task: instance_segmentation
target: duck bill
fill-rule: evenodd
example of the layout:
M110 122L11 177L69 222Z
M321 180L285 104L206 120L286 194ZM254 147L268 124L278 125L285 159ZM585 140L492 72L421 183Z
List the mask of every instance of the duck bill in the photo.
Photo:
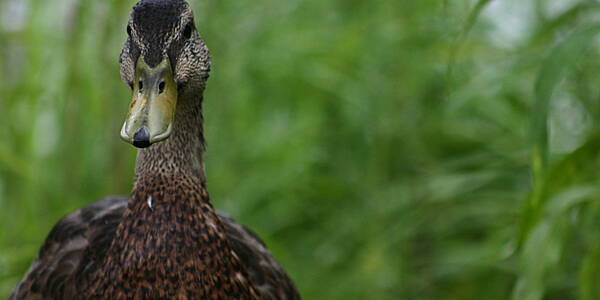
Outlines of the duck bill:
M141 55L136 64L135 76L132 99L128 115L121 131L121 138L139 148L144 148L167 139L171 134L177 99L177 86L174 80L173 71L168 57L155 67L150 67L146 63Z

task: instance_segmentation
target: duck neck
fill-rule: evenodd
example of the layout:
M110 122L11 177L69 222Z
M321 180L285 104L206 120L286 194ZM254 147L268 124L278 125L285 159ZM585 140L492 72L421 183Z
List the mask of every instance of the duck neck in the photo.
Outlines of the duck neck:
M204 150L204 140L202 123L203 121L201 104L202 102L202 93L195 94L191 93L183 93L179 98L173 123L173 128L171 136L164 141L138 151L136 163L134 189L140 185L143 185L145 180L152 180L153 177L159 176L178 177L183 176L193 178L201 183L205 183L205 176L202 157Z
M226 286L240 285L237 275L243 271L236 256L232 255L222 222L210 203L205 183L201 157L203 152L202 119L199 99L186 98L178 104L172 136L164 142L149 147L138 152L135 185L126 210L116 231L115 236L102 264L92 278L94 294L92 298L111 299L164 299L169 298L188 299L190 293L199 299L214 298L212 293ZM128 288L132 282L137 288ZM146 283L151 284L147 289Z

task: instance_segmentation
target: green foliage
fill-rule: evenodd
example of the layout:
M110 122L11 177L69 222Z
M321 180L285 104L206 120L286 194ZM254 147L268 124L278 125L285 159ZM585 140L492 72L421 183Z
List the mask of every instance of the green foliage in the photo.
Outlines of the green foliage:
M516 299L600 299L600 45L598 41L600 4L589 0L551 1L388 0L380 1L329 0L277 1L235 1L193 0L198 28L212 51L213 67L204 102L208 148L206 162L212 201L260 234L296 281L305 299ZM0 272L0 298L5 298L26 270L51 226L64 214L108 194L127 194L131 187L135 149L119 140L118 133L126 113L130 91L118 78L118 59L128 12L134 1L4 0L0 2ZM19 21L19 4L27 19Z

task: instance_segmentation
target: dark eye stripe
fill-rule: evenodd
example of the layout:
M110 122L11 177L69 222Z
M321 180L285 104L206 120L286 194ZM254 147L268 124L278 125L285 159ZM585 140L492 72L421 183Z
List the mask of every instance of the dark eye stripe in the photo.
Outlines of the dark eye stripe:
M193 29L193 25L191 22L187 24L184 30L183 35L185 39L190 39L192 34Z

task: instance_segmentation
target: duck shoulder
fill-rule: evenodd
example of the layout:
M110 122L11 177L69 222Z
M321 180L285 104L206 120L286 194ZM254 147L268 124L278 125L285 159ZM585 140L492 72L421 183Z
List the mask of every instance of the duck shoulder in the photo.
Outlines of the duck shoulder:
M37 256L22 280L16 287L9 300L24 299L73 299L76 292L73 282L74 276L80 266L85 252L92 248L102 251L108 249L114 236L114 234L127 205L127 197L107 197L83 207L63 217L52 229L48 235Z
M118 226L127 206L128 198L123 196L114 196L105 198L85 206L62 218L53 228L48 235L36 258L22 280L18 283L9 300L26 299L74 299L78 294L77 286L82 284L77 281L88 276L78 276L74 274L91 273L99 266L111 244ZM247 271L251 281L259 292L260 298L265 300L286 299L301 299L293 283L281 266L274 258L262 240L254 233L223 212L216 211L222 222L231 248Z

